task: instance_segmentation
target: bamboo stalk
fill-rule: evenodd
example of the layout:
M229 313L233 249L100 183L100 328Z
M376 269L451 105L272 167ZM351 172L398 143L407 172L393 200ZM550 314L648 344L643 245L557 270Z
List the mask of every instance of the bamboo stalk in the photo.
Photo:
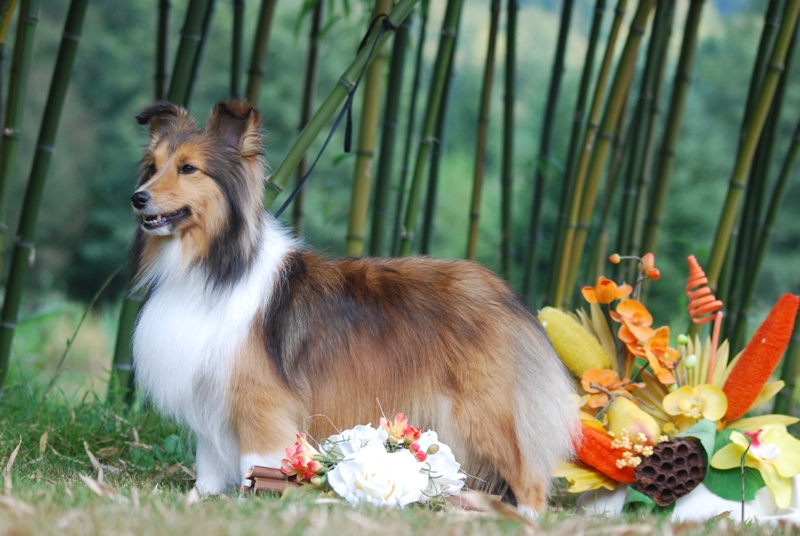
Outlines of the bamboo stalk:
M245 5L244 0L233 0L232 4L233 16L232 42L231 53L231 67L230 96L233 100L242 98L244 94L242 86L242 80L241 76L242 70L242 54L244 35L244 27Z
M209 3L213 0L190 0L181 34L180 42L176 57L172 76L167 94L167 99L174 103L185 105L188 100L196 57L202 40L203 28Z
M704 4L704 0L691 0L685 23L682 44L668 111L666 115L667 120L661 146L655 178L645 219L645 224L640 251L656 252L664 212L674 165L676 152L691 80L697 43L698 30Z
M183 107L189 107L191 98L195 84L197 80L200 67L207 42L216 5L216 0L209 0L207 4L197 47L194 55L192 67L187 90L183 103Z
M757 277L766 254L770 240L775 231L774 226L778 212L784 197L786 187L792 175L792 171L800 149L800 123L798 123L794 131L789 150L785 159L778 178L773 188L763 221L760 225L759 239L755 241L754 248L751 252L751 274L742 280L740 313L734 320L735 327L731 334L732 336L746 331L745 326L757 282ZM734 339L740 349L743 344L743 338Z
M606 85L614 55L615 47L624 16L627 0L618 0L614 13L615 14L609 34L606 48L598 75L586 128L584 132L582 144L578 147L576 163L574 165L574 175L568 179L570 186L566 213L558 245L560 253L555 259L555 266L553 270L555 277L555 284L551 285L553 292L552 304L556 307L561 307L567 291L567 282L571 262L572 246L577 226L581 199L585 184L586 170L591 152L594 143L605 93Z
M573 4L572 0L564 0L562 7L558 37L546 102L542 129L537 157L534 166L534 188L531 206L531 213L525 251L522 284L522 293L533 299L533 293L531 288L539 238L539 228L543 202L546 190L546 172L551 166L551 151L555 114L557 110L559 91L565 68L565 59L567 40L572 17Z
M445 127L448 104L455 60L455 53L451 53L440 106L438 111L434 135L435 144L431 148L430 162L421 232L420 247L420 253L424 255L430 255L433 238L436 202L438 193L439 174L446 132ZM457 44L459 29L457 25L456 32L456 40L453 45L455 50Z
M27 94L28 77L36 26L38 22L39 0L23 0L20 6L20 12L12 62L4 123L2 148L0 154L0 282L3 278L8 228L7 222L12 176L18 152L18 147L22 132L23 116Z
M435 141L433 137L439 107L443 92L445 80L455 37L455 32L463 4L463 0L448 0L441 32L440 40L434 67L432 83L424 117L424 123L419 147L415 164L399 247L399 255L404 256L410 253L414 237L426 166L432 145Z
M482 82L480 105L478 114L476 143L471 203L470 208L466 258L472 260L476 259L477 251L478 235L483 179L485 171L485 162L490 116L491 100L496 59L496 51L497 37L501 4L500 0L492 0L490 8L490 20L487 50Z
M501 169L501 196L500 219L501 224L500 243L500 275L508 281L511 277L512 251L513 176L514 154L514 114L516 82L516 35L518 4L517 0L508 0L507 8L505 74L504 79L505 91L503 113L503 143Z
M734 260L731 264L732 275L730 285L725 293L720 293L728 307L727 337L734 352L744 347L745 326L761 262L759 255L760 241L764 240L759 231L765 225L764 220L769 217L762 209L767 191L778 125L789 77L784 75L780 80L757 148L747 185L743 212L740 219ZM796 25L785 59L785 71L790 72L794 55L793 51L797 40L798 29Z
M250 68L248 74L246 97L247 101L254 105L258 105L260 98L260 94L262 83L266 70L266 64L268 53L269 40L273 21L273 16L276 0L262 0L256 32L253 45Z
M7 31L17 4L17 0L2 0L0 3L0 45L4 45L6 39Z
M388 90L384 107L384 116L381 135L381 142L372 214L372 218L369 250L371 255L376 256L385 254L386 246L386 229L389 217L388 210L392 171L395 159L396 138L398 131L398 125L406 55L410 28L413 16L413 11L403 22L398 29L394 40L390 62L389 77L387 83Z
M575 231L568 267L568 275L566 288L574 288L586 240L587 232L590 225L598 191L613 138L630 86L639 45L655 0L640 0L637 7L617 68L595 142L591 150L580 207L578 225Z
M395 202L395 211L391 244L391 255L397 255L400 243L402 219L405 202L413 138L416 130L417 103L421 85L420 81L422 71L424 46L430 4L429 0L421 0L421 19L414 63L415 67L410 99L402 164Z
M288 178L295 169L311 143L317 136L327 121L346 98L356 78L365 65L375 37L373 36L341 77L298 137L295 142L274 173L267 182L268 187L265 193L264 202L265 206L269 207L288 181ZM389 22L394 26L400 25L418 0L399 0L389 15ZM384 32L377 46L389 39L389 32Z
M649 143L649 136L654 132L651 128L652 110L659 105L655 100L658 80L662 79L665 66L666 51L671 33L674 14L674 0L667 0L657 3L653 23L653 28L649 44L643 77L631 127L631 143L624 185L622 192L618 222L616 251L625 253L639 253L632 250L636 228L636 212L637 200L645 198L647 192L639 188L648 182L643 177L646 157L645 153ZM630 271L626 280L632 280Z
M61 43L43 117L33 163L26 191L11 260L11 270L9 275L0 323L0 386L2 386L7 373L12 343L28 267L34 255L35 228L42 195L53 151L60 118L79 42L88 0L71 0Z
M169 38L171 14L171 0L159 0L159 8L157 22L156 61L155 60L156 67L154 79L155 83L155 96L156 100L164 99L167 96L169 76L168 70L169 52Z
M364 250L367 218L371 191L372 174L380 111L380 101L383 84L385 57L383 47L377 47L375 51L375 57L366 72L364 85L360 127L352 188L345 249L346 255L353 257L361 256ZM391 8L392 0L377 0L374 4L371 20L383 14L388 14Z
M756 100L756 105L750 116L732 174L722 212L715 235L706 272L710 286L715 287L718 281L729 243L741 199L742 192L746 185L748 172L777 84L784 67L784 61L794 30L800 10L800 2L794 1L786 4L779 31L767 70Z
M793 415L795 411L794 395L800 373L800 313L795 318L795 324L792 336L784 357L781 374L781 379L785 384L784 388L776 395L773 413ZM793 148L797 146L796 137L793 141Z
M316 91L319 60L319 38L321 33L322 25L324 2L318 1L313 9L309 33L309 40L305 66L303 92L301 102L301 116L298 131L302 130L308 122L312 114L315 95ZM305 216L304 212L305 202L305 192L302 188L296 196L292 209L293 230L297 236L302 236L305 231ZM307 161L304 155L298 166L295 177L295 184L299 186L307 170Z
M586 104L590 87L596 49L599 39L603 16L605 9L605 0L596 0L588 42L586 54L581 76L579 88L573 115L573 121L559 199L559 205L550 257L554 262L548 266L548 282L542 294L541 303L545 304L550 303L550 296L556 288L560 272L557 264L564 252L564 243L563 236L566 231L567 214L570 199L574 198L575 184L575 172L581 148L580 142L583 138L584 128L586 121Z

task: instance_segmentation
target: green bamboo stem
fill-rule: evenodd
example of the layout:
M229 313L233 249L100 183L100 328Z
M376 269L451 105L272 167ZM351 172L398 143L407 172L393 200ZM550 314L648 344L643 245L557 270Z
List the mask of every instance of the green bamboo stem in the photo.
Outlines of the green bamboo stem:
M759 239L755 241L754 248L751 252L751 275L742 280L742 284L740 312L732 321L735 326L731 334L744 333L746 329L746 322L758 278L758 274L766 254L770 240L775 232L774 226L788 184L800 149L800 123L798 123L794 131L789 150L785 159L778 178L773 188L765 214L759 230ZM743 337L734 340L738 345L733 348L742 346Z
M567 212L570 199L574 197L575 183L575 175L574 171L577 165L586 122L586 102L588 98L595 56L595 51L598 43L602 21L605 10L605 0L597 0L595 5L585 58L573 115L573 121L559 199L559 207L555 225L555 229L550 257L555 263L548 263L548 282L543 291L540 303L545 304L550 303L551 295L555 290L560 272L556 264L563 254L564 246L563 236L566 231Z
M546 191L546 182L547 172L551 167L551 147L561 81L565 70L565 58L567 42L572 16L573 0L564 0L562 7L559 30L545 108L543 124L537 156L534 166L534 187L523 269L522 286L522 293L533 299L532 287L534 267L537 255L537 246L539 242L539 228L543 203Z
M187 9L186 17L181 33L181 38L167 95L167 99L174 103L185 105L188 101L195 63L202 39L204 24L209 3L214 0L191 0Z
M326 123L333 115L345 99L353 85L356 78L365 65L376 34L375 33L342 76L300 134L291 148L267 183L268 187L265 193L264 205L269 207L286 184L289 177L296 168L309 146L318 135ZM410 12L417 0L399 0L389 15L389 22L395 26L399 25ZM391 32L384 32L380 39L378 47L390 37Z
M793 334L788 348L784 357L781 375L781 380L785 382L785 387L779 392L775 399L774 408L773 413L792 415L795 413L795 392L798 379L800 375L800 313L796 318Z
M639 45L655 0L640 0L637 7L617 68L595 142L591 150L580 207L578 225L575 230L568 268L567 289L574 288L595 204L603 173L623 106L628 94L632 78Z
M513 185L514 153L514 114L516 79L516 36L518 5L517 0L508 0L507 9L505 70L504 82L505 90L503 106L503 143L501 169L500 244L500 275L507 280L511 279L512 248Z
M568 180L570 187L567 206L566 217L563 222L561 235L558 244L560 253L555 259L555 284L551 285L553 292L552 304L556 307L561 307L566 296L572 249L585 182L587 165L595 139L607 82L615 52L615 46L624 17L627 0L618 0L605 51L598 74L583 140L578 148L576 162L573 167L574 171Z
M432 84L424 116L424 121L421 138L414 169L399 247L399 255L404 256L410 254L414 238L426 167L432 144L436 142L433 138L436 121L446 79L448 66L452 52L455 38L455 33L463 4L463 0L448 0L433 72Z
M446 130L445 128L448 103L453 76L453 72L456 54L452 52L448 66L442 97L438 112L434 135L435 144L431 148L429 172L421 230L420 245L419 252L424 255L430 255L434 232L435 211L438 193L439 174L445 141ZM453 45L456 49L459 31L456 27L456 40Z
M155 85L155 96L156 100L164 99L167 95L168 89L169 74L168 70L169 54L169 40L171 13L171 0L159 0L159 7L157 25L156 58L155 62L156 66L154 79Z
M384 255L386 249L386 230L389 219L388 209L391 186L392 171L394 166L396 143L405 66L406 52L408 45L410 27L413 16L413 11L398 28L392 48L386 99L384 107L384 115L381 134L381 141L373 204L369 251L371 255L376 256Z
M800 10L800 2L793 1L786 4L781 24L769 64L748 124L745 130L745 136L740 147L732 174L722 212L715 235L706 272L711 288L716 287L723 264L741 199L741 195L746 185L748 171L780 76L784 68L784 61Z
M319 42L322 26L324 2L318 1L314 7L309 32L309 40L305 66L303 90L300 109L301 118L298 128L298 133L303 129L310 119L313 111L314 99L316 92L319 58ZM302 188L295 198L292 208L292 219L294 232L298 237L305 234L305 192ZM295 176L295 185L299 185L307 171L307 160L304 155L299 164Z
M466 255L467 259L474 260L477 255L478 234L479 226L483 179L485 171L485 162L490 116L490 112L496 56L496 48L501 0L492 0L490 8L490 21L486 59L484 67L480 102L477 125L477 132L472 192L470 208Z
M16 326L27 270L34 253L35 228L44 187L53 151L60 118L76 54L88 0L71 0L43 117L33 163L23 203L18 230L11 259L11 270L9 275L0 323L0 386L3 385L8 369L13 337Z
M745 339L745 327L762 258L758 257L761 244L764 240L759 230L765 225L764 220L771 216L762 212L763 200L767 193L778 125L789 77L784 75L780 80L757 148L746 189L745 204L740 221L734 259L730 267L732 272L729 287L722 294L722 284L718 294L728 307L727 337L733 352L743 348ZM790 73L798 31L796 25L785 60L785 70ZM769 207L775 211L778 207Z
M13 170L16 162L23 121L25 102L27 95L28 77L35 31L38 20L39 0L23 0L20 6L20 14L12 62L4 123L2 148L0 152L0 281L3 278L8 227L7 221Z
M421 5L421 19L419 27L418 44L416 51L414 63L414 73L409 106L403 155L400 176L397 188L391 245L391 254L396 256L399 250L403 212L405 203L412 147L412 140L416 131L417 103L421 85L420 81L422 72L424 46L426 35L430 1L422 0Z
M233 0L232 4L233 16L232 42L231 53L231 68L230 95L232 99L238 99L242 98L244 94L242 86L242 54L244 35L244 27L245 5L244 0Z
M647 182L643 178L646 157L645 153L649 143L649 136L653 131L651 127L652 111L658 104L656 99L657 83L665 68L665 54L671 32L675 0L665 0L657 4L655 12L644 72L636 105L631 130L631 147L628 153L628 160L624 186L622 192L618 222L616 251L626 254L635 253L631 246L634 241L636 226L636 213L637 200L645 197L646 192L639 187Z
M273 17L276 0L262 0L259 15L255 38L254 39L247 84L246 95L247 101L254 105L258 105L260 98L260 93L263 80L266 70L266 65L268 53L269 39L273 21Z
M345 248L346 256L357 257L363 254L365 245L366 225L371 192L372 174L380 113L380 101L383 85L385 58L383 47L379 47L374 51L375 56L365 75L361 113L361 119L352 187ZM391 0L376 0L370 21L382 14L387 14L391 8Z
M17 4L17 0L2 0L0 3L0 45L4 45L6 39L7 31Z
M216 0L209 0L207 4L201 31L199 37L199 42L193 58L193 63L189 79L188 88L184 99L183 106L188 108L192 97L194 86L197 80L206 45L208 41L207 37L210 33L210 29L216 5Z
M705 0L691 0L685 23L682 43L666 120L665 128L658 159L658 164L645 218L645 223L640 251L656 252L674 164L676 152L686 105L694 63L699 25Z

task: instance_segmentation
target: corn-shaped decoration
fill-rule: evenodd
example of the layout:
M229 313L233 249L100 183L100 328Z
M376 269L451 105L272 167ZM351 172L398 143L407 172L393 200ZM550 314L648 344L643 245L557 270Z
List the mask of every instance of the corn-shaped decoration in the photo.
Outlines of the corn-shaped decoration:
M553 307L545 307L539 313L538 317L550 338L559 357L576 377L581 377L586 370L606 368L610 368L610 357L596 338L584 328L582 324L566 313Z

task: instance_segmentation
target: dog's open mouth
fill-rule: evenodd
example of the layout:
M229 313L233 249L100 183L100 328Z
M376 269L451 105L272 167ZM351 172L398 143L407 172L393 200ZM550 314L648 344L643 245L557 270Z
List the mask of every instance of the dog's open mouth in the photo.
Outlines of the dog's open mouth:
M150 231L172 227L185 218L189 216L190 212L188 208L183 208L170 214L142 214L141 216L143 229Z

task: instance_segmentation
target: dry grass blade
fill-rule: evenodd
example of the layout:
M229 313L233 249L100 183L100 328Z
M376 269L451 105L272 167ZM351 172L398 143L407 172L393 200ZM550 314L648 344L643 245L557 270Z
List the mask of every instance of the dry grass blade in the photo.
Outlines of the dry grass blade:
M0 505L7 508L17 514L30 515L34 515L36 512L33 506L23 501L13 498L12 496L0 496Z
M9 495L11 491L12 487L11 471L15 462L17 456L21 447L22 440L21 436L18 444L12 453L9 459L3 472L4 480L4 491L5 495Z
M39 442L39 454L44 455L46 451L48 440L48 432L44 432L40 437Z
M82 474L79 474L79 476L86 486L94 493L100 497L112 500L117 502L124 503L128 502L126 497L120 494L112 487L104 483Z
M534 534L540 531L538 524L520 510L503 502L499 496L482 493L474 491L462 491L459 496L460 498L459 504L466 504L466 509L482 512L494 513L505 519L521 522L525 527L525 534Z

